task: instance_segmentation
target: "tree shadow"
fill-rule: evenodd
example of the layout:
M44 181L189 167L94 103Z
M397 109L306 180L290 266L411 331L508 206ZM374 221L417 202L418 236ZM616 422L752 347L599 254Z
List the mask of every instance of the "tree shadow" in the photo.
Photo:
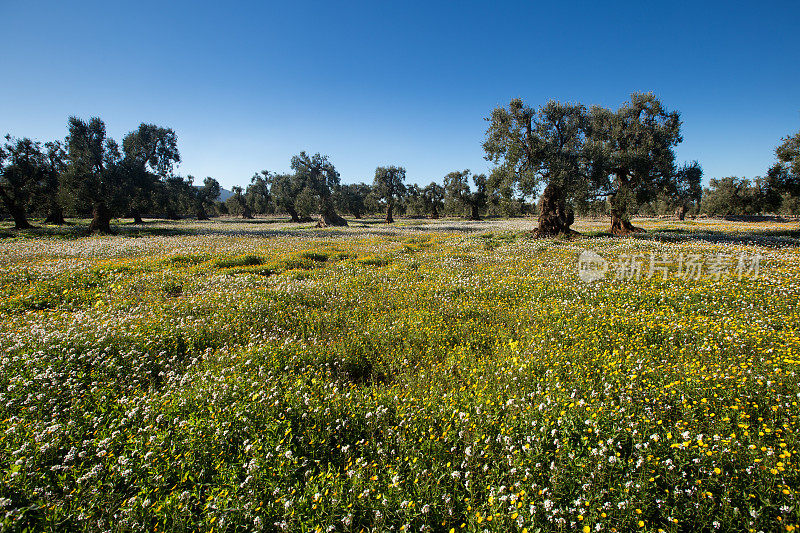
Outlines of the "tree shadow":
M800 229L756 230L725 231L708 229L700 230L689 230L674 228L659 230L649 230L645 233L631 235L632 238L643 240L656 240L662 242L680 243L685 242L704 242L716 244L757 245L771 247L800 246Z

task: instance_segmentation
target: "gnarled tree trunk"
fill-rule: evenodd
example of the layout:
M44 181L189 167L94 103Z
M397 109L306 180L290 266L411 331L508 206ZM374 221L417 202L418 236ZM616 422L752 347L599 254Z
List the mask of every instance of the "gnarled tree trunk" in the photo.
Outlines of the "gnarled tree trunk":
M14 221L15 225L15 229L27 229L32 227L27 220L24 205L18 205L16 201L0 186L0 198Z
M13 219L15 224L15 229L28 229L33 227L27 220L24 207L19 206L15 205L7 205L6 207Z
M53 204L50 208L47 216L44 222L45 224L56 225L64 225L65 223L63 212L62 208L57 204Z
M286 209L288 213L291 217L291 221L296 223L300 223L302 221L301 220L297 212L294 208L295 207L286 207Z
M574 214L572 210L567 208L565 199L561 191L556 187L552 185L548 185L543 192L539 205L540 211L538 222L538 227L535 231L536 237L549 237L577 235L579 233L569 228L574 221Z
M111 233L110 224L111 214L104 202L96 202L93 207L93 217L89 227L90 232L105 233Z
M612 212L611 217L611 224L610 233L619 236L626 236L635 233L641 233L646 230L635 226L630 222L628 218Z
M481 220L481 218L479 212L478 205L475 203L471 203L470 206L470 215L469 220L477 221Z
M611 206L610 212L611 218L611 226L609 232L614 235L619 236L626 236L635 233L640 233L646 231L641 228L635 226L631 223L625 207L621 205L621 202L617 201L618 195L612 195L609 199Z
M341 226L348 226L347 222L344 218L337 214L330 198L330 196L324 196L321 201L321 213L316 227Z
M617 176L617 192L608 197L609 208L611 219L611 226L609 232L614 235L621 236L625 236L634 233L644 232L644 230L633 225L630 221L628 213L628 204L633 195L628 186L628 180L624 173Z
M676 218L681 221L685 220L686 212L686 206L682 205L679 205L675 212L675 218Z
M432 205L432 209L431 218L434 219L438 219L439 217L439 215L437 207L435 203Z
M387 206L387 210L386 223L392 223L394 222L393 215L393 205L390 201Z
M143 220L139 211L140 210L133 208L135 209L132 209L130 214L133 219L134 224L142 224Z

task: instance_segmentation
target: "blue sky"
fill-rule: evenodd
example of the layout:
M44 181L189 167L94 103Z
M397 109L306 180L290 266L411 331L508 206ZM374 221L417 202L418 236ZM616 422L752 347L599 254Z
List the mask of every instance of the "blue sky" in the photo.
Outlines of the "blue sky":
M536 107L551 99L617 107L635 91L652 91L682 115L684 142L677 148L678 161L698 159L707 178L733 175L751 177L764 173L774 159L774 149L782 137L800 131L800 1L735 2L413 2L242 2L229 4L190 2L11 2L0 0L4 50L0 57L0 132L43 140L65 137L67 116L100 116L117 140L144 121L174 128L183 159L179 173L216 177L224 187L247 184L254 171L287 171L291 156L302 151L327 153L346 183L372 180L376 165L405 165L409 182L428 183L455 169L489 170L481 146L490 111L517 96Z

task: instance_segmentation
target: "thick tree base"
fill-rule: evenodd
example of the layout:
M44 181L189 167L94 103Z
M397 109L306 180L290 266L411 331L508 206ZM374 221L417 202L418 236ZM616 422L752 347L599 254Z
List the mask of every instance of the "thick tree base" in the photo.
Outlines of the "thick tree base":
M64 219L62 211L51 211L48 215L44 222L45 224L50 225L65 225L66 223Z
M534 230L533 235L538 238L569 237L580 235L577 231L571 229L570 227L574 221L574 213L562 204L548 204L543 202L540 206L542 208L551 208L548 210L543 210L538 219L538 227Z
M108 234L112 233L110 226L111 215L104 204L94 205L93 212L93 217L89 227L90 233L95 233Z
M548 185L543 192L539 205L540 213L538 219L538 227L533 233L534 237L541 238L564 237L568 238L580 234L570 228L574 221L574 211L568 207L564 198L558 188Z
M33 227L28 221L24 209L16 206L12 206L6 205L6 207L10 213L15 224L15 229L20 230L26 229L30 229Z
M470 211L470 213L469 220L474 221L478 221L482 220L480 216L480 213L477 205L472 205Z
M108 234L112 234L110 226L110 221L104 222L106 221L96 221L93 219L89 227L89 233Z
M626 236L638 233L645 233L644 229L635 226L629 221L625 219L614 217L612 215L612 222L609 231L612 235L621 236Z
M345 227L349 225L346 220L337 214L333 213L334 214L323 214L319 216L316 227L321 228L332 226L339 227Z

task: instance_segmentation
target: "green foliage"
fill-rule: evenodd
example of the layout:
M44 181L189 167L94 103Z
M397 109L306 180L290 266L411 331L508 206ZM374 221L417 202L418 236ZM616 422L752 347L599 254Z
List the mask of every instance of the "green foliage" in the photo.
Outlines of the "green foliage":
M46 160L40 144L27 138L21 139L14 139L7 135L4 144L0 149L0 199L5 207L14 219L16 229L24 229L30 227L27 219L26 210L29 203L41 186L45 175Z
M310 157L304 151L292 158L291 167L295 174L295 178L298 182L303 184L302 190L313 195L319 200L319 212L325 225L347 225L346 221L337 215L333 199L333 191L340 186L340 175L327 157L318 153Z
M363 183L357 183L355 184L347 184L339 186L334 192L334 197L337 207L340 211L348 213L358 219L368 211L366 203L368 197L372 191L370 185Z
M246 219L252 218L252 212L244 193L244 188L235 185L232 189L233 195L228 198L225 203L229 213L235 216L240 216Z
M800 132L792 136L788 136L783 139L783 143L776 148L776 154L778 161L778 165L784 168L790 177L790 181L784 186L796 195L800 195Z
M629 102L614 111L596 106L591 108L588 117L587 148L591 163L591 189L609 197L609 209L613 218L626 225L633 205L646 202L654 198L659 191L671 186L676 176L674 147L682 141L680 116L678 112L666 110L662 103L651 93L633 93ZM696 186L692 185L692 191L696 193ZM693 171L686 178L695 176Z
M701 212L711 215L748 215L757 214L761 211L760 192L757 185L753 186L748 179L736 177L726 177L724 178L711 178L710 187L705 189L702 199Z
M473 188L470 184L469 169L462 171L451 172L444 177L445 205L457 206L470 220L479 220L487 205L488 197L487 179L484 174L472 175ZM431 188L431 195L441 192Z
M297 199L306 186L303 182L296 174L270 174L268 179L270 184L270 195L278 208L290 214L293 222L301 222L296 207Z
M396 202L401 202L406 192L406 188L404 184L406 176L406 171L404 167L389 166L387 167L378 167L375 171L375 176L372 189L377 198L385 202L386 206L386 221L389 223L393 222L393 210Z
M269 184L271 177L270 173L265 170L258 173L254 174L245 192L245 198L251 212L255 214L268 214L271 210L271 198L269 188Z
M444 207L444 203L446 193L445 188L434 182L432 182L421 191L425 207L425 212L435 218L438 218L439 214Z
M491 188L499 191L506 200L513 198L514 188L518 188L523 197L534 193L544 184L544 190L540 202L539 235L568 234L572 219L570 204L577 203L587 206L597 197L608 197L613 226L617 220L623 226L622 233L632 229L627 220L635 206L652 200L662 190L679 187L675 180L694 178L694 173L679 175L675 168L673 147L681 141L679 113L667 111L653 94L633 93L629 102L615 111L596 106L587 111L582 104L567 104L551 101L537 110L527 106L519 99L512 100L507 108L496 108L491 114L484 144L487 159L497 164L490 179ZM699 182L684 187L691 187L691 195L698 192Z

